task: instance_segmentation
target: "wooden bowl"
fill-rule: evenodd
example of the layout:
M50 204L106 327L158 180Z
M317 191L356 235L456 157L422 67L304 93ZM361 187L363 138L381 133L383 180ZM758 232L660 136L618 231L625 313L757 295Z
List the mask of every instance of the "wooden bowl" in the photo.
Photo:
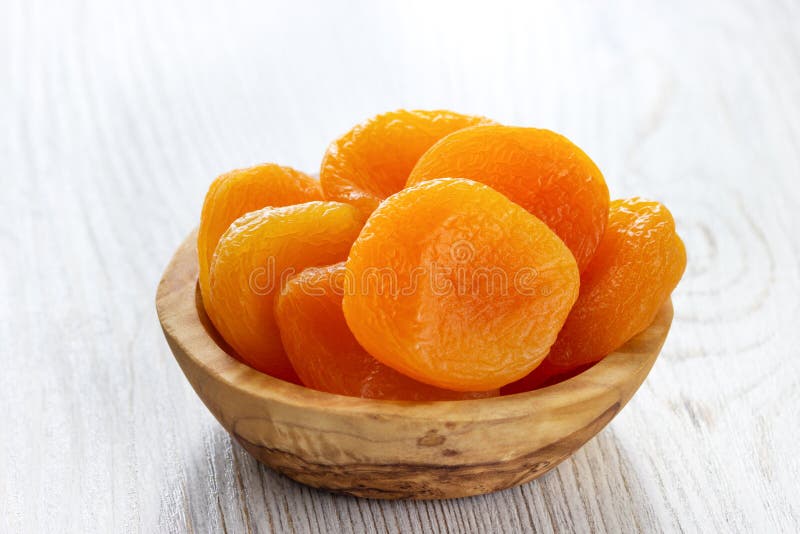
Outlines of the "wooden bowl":
M528 482L552 469L594 436L621 410L647 376L669 331L673 313L670 301L665 304L650 327L601 362L572 379L540 390L496 398L463 401L407 402L371 400L325 393L291 384L258 372L232 357L204 314L197 287L196 233L191 233L177 251L159 283L156 304L163 331L175 357L195 391L223 427L257 460L293 479L307 485L363 497L387 499L405 498L424 499L453 498L487 493Z

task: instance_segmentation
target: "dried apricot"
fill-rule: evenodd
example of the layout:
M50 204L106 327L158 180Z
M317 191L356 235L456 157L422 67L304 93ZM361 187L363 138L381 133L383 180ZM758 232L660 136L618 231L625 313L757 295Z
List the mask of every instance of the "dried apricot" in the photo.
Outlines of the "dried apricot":
M523 379L523 388L533 388L551 378L597 361L616 349L651 324L660 308L681 279L686 265L686 253L683 243L676 232L673 217L666 207L659 203L638 198L631 198L611 202L607 229L595 255L581 278L580 295L542 366Z
M356 205L367 214L373 211L382 200L403 188L410 172L421 155L442 137L459 129L480 124L493 124L491 120L481 117L465 115L444 110L422 111L399 110L378 115L358 125L332 143L327 150L321 166L320 179L326 199L342 201Z
M232 171L218 177L211 185L206 195L201 214L197 240L200 288L204 304L208 308L209 280L209 269L214 251L221 236L233 221L246 213L269 206L276 207L302 203L322 199L322 192L318 181L294 169L273 164L265 164Z
M425 180L443 177L463 177L489 185L529 211L547 224L566 244L573 253L581 271L587 266L603 234L608 216L609 193L603 175L591 159L579 148L566 138L549 130L494 125L472 127L455 132L441 139L422 156L410 174L407 184L413 185Z
M286 283L275 303L275 316L286 353L303 384L314 389L343 395L394 400L453 400L496 396L498 391L469 393L446 390L418 382L377 361L360 346L346 324L341 305L344 286L345 268L343 262L326 267L309 267Z
M524 377L547 353L578 294L579 275L575 259L566 246L543 222L489 187L466 179L437 179L408 188L386 199L372 214L352 248L346 266L348 273L343 303L346 321L358 342L377 360L419 381L442 388L463 391L487 391Z
M565 369L554 365L546 358L533 371L521 379L511 383L501 388L501 395L507 395L525 392L553 385L569 379L592 367L594 363L582 365L574 368Z
M336 202L315 201L297 205L263 209L251 212L236 220L221 237L213 257L210 272L210 317L221 335L245 362L258 370L279 378L292 378L294 372L281 344L279 332L273 316L274 298L287 278L308 266L323 265L344 260L363 223L363 218L357 209L350 205Z

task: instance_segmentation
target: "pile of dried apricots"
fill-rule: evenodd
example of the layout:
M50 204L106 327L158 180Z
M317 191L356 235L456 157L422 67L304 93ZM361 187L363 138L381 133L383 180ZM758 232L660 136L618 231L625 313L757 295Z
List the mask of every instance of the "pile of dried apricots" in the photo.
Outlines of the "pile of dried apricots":
M354 127L330 145L322 161L319 181L297 170L270 163L221 175L212 183L204 202L198 234L199 283L204 309L220 334L240 360L264 373L318 390L345 395L394 400L452 400L488 397L531 390L567 378L595 363L647 327L683 275L687 257L670 212L661 203L634 198L611 201L602 173L586 154L566 138L548 130L501 125L489 119L449 111L398 111L381 114Z

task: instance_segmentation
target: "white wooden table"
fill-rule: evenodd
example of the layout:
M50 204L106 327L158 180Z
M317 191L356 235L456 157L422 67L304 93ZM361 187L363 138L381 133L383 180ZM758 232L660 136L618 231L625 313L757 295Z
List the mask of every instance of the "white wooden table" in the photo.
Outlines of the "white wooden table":
M286 5L219 1L0 1L0 532L320 531L599 531L796 532L800 527L800 236L800 4L792 0L625 2L434 3L428 0L346 6L340 2ZM645 195L665 201L676 216L690 256L687 272L674 297L676 319L668 343L644 387L608 428L557 469L535 482L496 494L446 502L378 502L333 495L302 487L256 464L215 422L184 380L162 337L154 310L155 285L174 248L197 222L202 196L215 174L270 160L314 171L328 142L362 118L397 107L448 108L487 115L502 122L547 127L565 134L584 148L603 169L614 196Z

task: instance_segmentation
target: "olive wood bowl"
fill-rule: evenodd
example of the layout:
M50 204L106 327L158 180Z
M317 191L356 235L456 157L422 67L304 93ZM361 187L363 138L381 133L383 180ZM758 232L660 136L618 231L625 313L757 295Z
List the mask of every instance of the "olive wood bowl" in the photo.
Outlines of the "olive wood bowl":
M559 384L530 392L480 400L417 402L373 400L330 394L295 385L258 372L231 356L204 313L197 288L196 231L181 244L165 271L157 291L156 304L164 334L177 361L195 391L223 427L258 461L303 484L362 497L386 499L441 499L483 494L525 483L548 472L603 429L625 405L647 376L668 334L673 314L671 302L667 300L650 327L589 369Z

